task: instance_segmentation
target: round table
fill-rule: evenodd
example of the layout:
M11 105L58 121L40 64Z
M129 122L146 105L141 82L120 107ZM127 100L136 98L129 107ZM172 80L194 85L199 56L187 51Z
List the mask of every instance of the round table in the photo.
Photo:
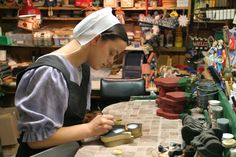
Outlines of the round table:
M182 141L180 129L182 128L181 120L170 120L160 117L156 115L156 111L157 107L155 101L129 101L127 102L123 102L111 105L105 108L102 112L105 114L109 114L114 115L115 118L122 118L122 124L135 123L142 123L142 136L138 138L134 139L133 143L125 144L119 146L113 147L105 147L99 140L95 140L84 142L82 147L76 153L75 157L112 157L116 156L123 157L153 157L153 153L154 154L158 152L158 147L161 143L162 146L167 146L174 142L177 143L181 143ZM116 149L121 149L124 153L121 155L113 155L112 151Z

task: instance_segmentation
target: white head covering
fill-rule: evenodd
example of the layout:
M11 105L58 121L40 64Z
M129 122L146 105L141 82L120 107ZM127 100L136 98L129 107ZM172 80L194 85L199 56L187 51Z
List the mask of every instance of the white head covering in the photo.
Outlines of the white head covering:
M76 26L73 30L73 34L74 38L78 40L81 45L85 45L86 44L98 35L116 24L120 23L118 19L112 14L112 10L109 6L108 8L104 8L93 13L89 15L85 18L78 24Z

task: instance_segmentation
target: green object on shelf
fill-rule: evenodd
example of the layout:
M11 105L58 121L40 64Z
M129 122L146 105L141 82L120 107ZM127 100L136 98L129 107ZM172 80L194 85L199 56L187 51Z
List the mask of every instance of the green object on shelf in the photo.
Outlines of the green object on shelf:
M157 97L156 93L153 91L152 92L151 90L150 95L136 96L132 96L130 97L130 101L137 100L155 100Z
M205 119L206 123L209 124L210 124L209 118L209 114L207 110L205 109L203 112Z
M184 78L181 78L178 82L178 86L182 88L185 92L190 92L191 94L191 85L192 87L191 79L188 77Z
M218 40L223 39L223 31L221 30L217 30L219 31L215 31L214 36L215 40Z
M130 101L137 100L155 100L156 98L156 96L146 95L148 96L132 96L130 97Z
M0 45L11 45L11 41L10 37L6 36L0 36Z
M219 88L219 99L223 108L223 117L229 119L230 132L234 135L235 138L236 136L236 115L232 109L230 104L229 103L229 102L223 91Z

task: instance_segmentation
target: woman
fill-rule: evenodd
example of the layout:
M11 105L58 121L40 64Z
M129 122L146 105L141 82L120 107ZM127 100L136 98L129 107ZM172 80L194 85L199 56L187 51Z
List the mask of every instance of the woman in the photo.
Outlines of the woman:
M90 66L96 70L113 63L114 57L123 51L127 45L128 39L126 32L115 16L113 16L111 8L104 8L89 15L76 26L73 31L74 35L74 39L66 45L55 51L38 59L33 65L18 75L18 87L16 93L15 100L16 106L20 114L18 127L21 132L19 141L20 145L17 153L17 157L26 157L40 152L48 148L58 145L74 141L78 141L86 138L100 135L109 131L113 124L113 115L98 115L93 120L88 123L81 124L85 114L85 110L89 108L91 87L90 78Z

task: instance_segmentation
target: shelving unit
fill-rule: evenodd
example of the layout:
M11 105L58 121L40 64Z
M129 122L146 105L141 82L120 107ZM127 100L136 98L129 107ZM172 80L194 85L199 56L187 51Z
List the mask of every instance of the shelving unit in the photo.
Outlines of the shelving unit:
M40 10L42 14L42 22L41 26L59 27L60 28L64 26L64 25L73 27L80 21L85 17L85 12L96 9L97 8L88 8L88 9L71 6L61 6L51 7L37 6ZM25 45L16 45L0 45L1 49L5 49L8 55L20 62L32 60L32 56L40 56L51 52L60 47L61 46L47 46ZM18 16L17 18L18 9L21 7L19 6L13 7L1 6L0 4L0 25L4 33L5 32L15 30L20 30L17 27ZM171 56L173 62L177 63L184 58L184 55L187 50L185 47L181 48L177 48L173 47L171 48L159 47L158 53L161 55L159 63L163 62L167 56ZM149 7L148 9L149 13L153 14L156 10L161 13L166 12L170 12L175 9L179 14L185 13L190 21L191 19L191 4L192 4L191 0L188 0L189 7ZM145 13L146 8L139 8L133 7L131 8L122 8L126 15L135 14ZM15 88L13 87L8 87L7 90L8 91L7 96L4 97L4 100L1 100L0 103L10 102L14 105L13 99ZM136 48L137 47L128 46L125 50L130 52L142 51L144 52L144 48L140 47ZM138 24L137 18L131 18L128 15L126 20L127 24L131 24L135 25ZM64 13L69 13L69 17L60 17L62 11ZM48 16L48 12L49 10L53 12L54 16ZM114 14L117 8L113 8ZM186 29L188 30L188 26Z
M45 7L41 6L43 7L36 7L42 11L42 12L47 11L50 9L53 11L85 11L92 10L95 8L86 8L88 9L76 7L70 6L61 6L49 7ZM148 10L151 11L157 11L172 10L183 11L187 11L188 13L188 18L190 19L191 14L190 13L191 7L167 7L169 8L163 7L149 7ZM7 11L9 11L10 10L15 12L11 14L15 14L15 16L8 16L7 17L3 15L2 14L2 18L0 14L0 19L3 20L15 20L19 19L16 17L17 15L17 10L21 7L16 6L14 7L0 6L0 10ZM128 12L126 11L132 12L141 11L145 11L145 8L142 8L133 7L129 8L122 8L122 10ZM59 17L45 17L43 16L42 20L64 20L63 18ZM68 20L81 20L84 18L82 17L77 17L79 18L72 17L68 17ZM114 12L116 9L117 8L113 8ZM191 4L191 0L189 0L190 2Z
M65 24L67 26L71 26L72 28L80 21L85 17L85 12L87 11L99 9L100 8L83 8L75 7L72 5L67 6L57 6L53 7L37 6L41 11L42 17L42 22L41 26L53 26L60 27ZM9 31L9 28L16 26L18 18L17 13L18 9L22 6L9 7L0 5L0 23L4 23L2 28L4 32ZM30 50L32 53L33 51L46 53L53 49L60 48L57 46L45 46L25 45L12 45L8 46L4 46L10 54L16 53L23 50L23 49L30 54ZM179 13L185 13L190 21L191 19L191 4L192 4L191 0L188 0L188 7L149 7L148 10L151 15L155 11L162 13L166 11L169 12L175 9ZM171 48L159 47L158 50L161 53L159 54L178 55L180 52L182 56L187 51L186 47L179 48L173 47ZM144 13L147 8L130 7L132 8L122 8L126 15ZM130 18L130 16L127 16L126 23L129 24L138 24L137 18ZM130 46L125 49L128 51L143 51L143 48L135 48ZM48 16L48 12L49 10L53 12L54 16ZM63 16L62 12L69 16L67 17ZM187 31L186 36L188 36L188 26ZM116 8L113 8L114 13L116 10ZM10 26L6 25L10 23Z

